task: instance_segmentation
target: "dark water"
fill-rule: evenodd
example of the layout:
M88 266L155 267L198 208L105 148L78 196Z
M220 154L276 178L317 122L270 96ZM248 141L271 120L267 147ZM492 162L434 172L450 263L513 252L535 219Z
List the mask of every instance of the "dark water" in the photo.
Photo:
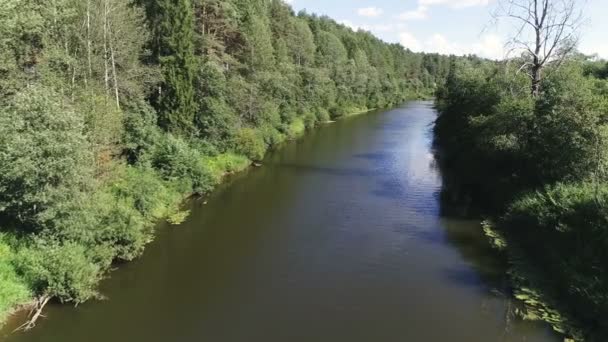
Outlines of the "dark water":
M546 325L519 321L511 314L517 304L505 298L504 265L481 236L478 222L442 216L443 209L439 199L441 179L432 156L430 130L435 114L429 102L413 102L398 109L349 118L322 128L270 155L262 167L238 176L215 193L206 203L193 203L192 217L180 227L161 227L160 237L148 249L142 259L120 267L102 286L108 301L89 303L80 307L54 306L47 309L47 316L31 333L10 335L5 341L44 341L57 342L96 341L327 342L458 341L468 342L509 341L559 341Z

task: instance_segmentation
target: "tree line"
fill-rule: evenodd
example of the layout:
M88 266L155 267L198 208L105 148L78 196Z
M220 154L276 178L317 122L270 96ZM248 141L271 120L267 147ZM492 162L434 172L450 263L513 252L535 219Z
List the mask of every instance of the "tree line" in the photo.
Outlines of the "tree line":
M356 32L326 17L295 12L280 0L8 0L0 2L0 321L15 307L36 298L41 307L52 297L62 302L79 303L98 296L97 284L115 261L137 258L153 236L153 224L164 217L175 223L185 219L178 206L186 194L202 194L211 190L226 173L238 171L259 160L267 150L317 124L355 112L395 105L409 98L429 96L449 73L449 58L434 54L416 54L396 44L387 44L365 31Z

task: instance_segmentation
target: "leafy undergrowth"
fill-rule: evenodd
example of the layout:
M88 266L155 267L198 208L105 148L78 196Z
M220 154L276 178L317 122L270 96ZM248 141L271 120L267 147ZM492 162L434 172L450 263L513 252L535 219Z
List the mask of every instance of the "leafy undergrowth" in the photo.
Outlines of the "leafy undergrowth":
M63 218L54 220L55 224L60 224L62 229L61 235L48 232L27 236L8 230L0 235L0 312L0 324L18 307L33 302L34 297L49 296L64 302L80 303L99 296L97 289L98 282L106 275L115 259L128 261L140 256L145 247L154 237L154 224L164 218L172 224L179 224L187 218L190 212L179 210L183 200L194 192L201 194L211 191L225 175L245 170L252 162L244 156L231 153L220 154L213 156L196 156L193 160L188 153L178 148L169 152L170 156L165 155L173 165L182 165L178 168L167 169L119 164L114 166L111 177L77 207L68 205Z
M607 245L608 208L605 204L608 199L608 186L589 183L551 185L541 191L535 191L521 197L511 205L506 215L495 225L488 223L484 225L484 231L496 247L507 252L511 266L510 272L515 296L526 304L526 310L519 313L524 319L542 320L551 324L555 330L578 341L604 341L608 335L608 327L604 319L608 314L608 280L605 268L608 261Z
M7 236L4 234L0 234L0 284L3 284L0 288L0 322L4 321L13 309L21 305L25 304L30 300L32 295L27 283L17 274L14 265L16 255L7 242Z

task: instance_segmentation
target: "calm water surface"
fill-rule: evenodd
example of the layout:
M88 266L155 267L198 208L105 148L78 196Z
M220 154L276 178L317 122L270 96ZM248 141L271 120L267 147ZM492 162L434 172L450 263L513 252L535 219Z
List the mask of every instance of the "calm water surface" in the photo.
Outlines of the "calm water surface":
M159 236L140 260L120 267L101 287L107 301L88 303L79 307L51 306L44 318L32 332L6 335L12 330L9 326L2 334L8 342L44 341L55 342L108 341L311 342L459 341L466 342L513 341L560 341L546 325L519 321L511 314L517 305L505 297L504 265L480 234L479 222L448 217L439 199L442 183L432 155L430 130L436 115L429 102L412 102L397 109L349 118L321 128L269 155L263 166L236 177L213 194L205 205L201 200L192 204L192 217L179 227L161 227Z

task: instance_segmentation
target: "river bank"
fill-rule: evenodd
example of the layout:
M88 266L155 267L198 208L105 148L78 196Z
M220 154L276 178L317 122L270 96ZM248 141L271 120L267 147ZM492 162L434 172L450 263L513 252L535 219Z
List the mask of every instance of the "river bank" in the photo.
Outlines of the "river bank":
M260 167L230 177L204 200L189 202L190 216L179 226L160 225L157 239L147 247L143 257L120 267L102 282L100 290L109 300L84 303L76 308L57 305L49 306L37 328L29 332L4 336L7 342L50 341L182 341L207 339L215 341L309 341L314 340L355 341L410 339L415 340L490 341L504 335L507 341L558 342L547 326L511 318L511 311L520 304L504 294L505 278L503 263L484 238L477 221L460 219L443 213L449 211L446 203L437 198L443 183L433 160L430 128L435 115L430 103L414 101L399 108L346 118L330 125L324 125L268 154Z
M150 217L149 222L145 224L150 228L166 222L172 226L176 226L184 222L190 214L190 209L184 209L184 203L195 197L207 196L211 193L230 176L243 172L252 166L263 166L256 161L243 154L231 153L227 153L214 156L204 157L201 161L201 166L209 176L208 184L203 186L204 193L181 192L168 182L164 182L157 184L163 186L163 191L170 189L171 195L160 197L152 207L146 209L147 213L142 213L143 216ZM22 323L15 325L21 320L24 325L20 328L35 327L27 322L35 314L39 317L45 305L50 301L46 298L27 298L27 290L23 289L23 294L13 295L15 304L0 307L0 328L6 323L10 326L20 327ZM262 156L274 149L281 148L282 144L302 137L306 131L326 123L323 122L314 122L307 127L302 119L297 119L288 128L285 135L280 136L270 145L266 146L261 153ZM131 183L138 182L145 178L151 176L144 173L138 173L126 176L130 179L125 179L124 170L122 175L115 176L114 184L122 182ZM0 239L0 253L1 263L12 258L10 248L1 244L4 240ZM368 113L374 109L357 108L337 119ZM1 303L10 302L11 292L5 295ZM153 241L155 233L151 232L144 245ZM109 276L109 274L104 274L98 281ZM100 294L99 299L103 299L104 295ZM1 279L6 283L8 279ZM149 201L144 198L140 201ZM1 234L0 238L6 238ZM143 253L143 245L140 253ZM36 319L31 323L35 323Z
M487 201L488 194L474 185L460 183L461 178L454 171L442 164L442 159L445 155L440 146L435 146L435 153L442 172L444 186L441 196L455 208L454 213L462 217L483 220L481 225L484 236L505 260L508 265L505 272L508 276L509 290L510 295L522 302L522 306L514 311L515 315L526 320L547 322L559 334L565 336L565 341L596 341L591 336L580 320L576 319L569 310L568 304L564 302L553 292L551 280L547 280L546 271L532 261L520 244L521 238L509 234L509 228L496 213L495 200Z
M520 296L531 302L544 302L531 317L538 316L556 325L557 329L579 340L602 341L608 337L608 325L604 317L608 316L608 261L606 231L608 224L608 185L605 171L606 149L605 97L600 89L607 83L584 71L592 63L573 59L544 80L544 90L536 97L522 90L528 81L509 65L488 62L483 69L466 63L455 64L450 79L438 93L436 104L440 114L435 126L435 139L442 150L441 165L453 174L454 183L468 193L466 201L481 206L483 215L492 219L495 229L505 237L513 267L515 287L522 288Z

